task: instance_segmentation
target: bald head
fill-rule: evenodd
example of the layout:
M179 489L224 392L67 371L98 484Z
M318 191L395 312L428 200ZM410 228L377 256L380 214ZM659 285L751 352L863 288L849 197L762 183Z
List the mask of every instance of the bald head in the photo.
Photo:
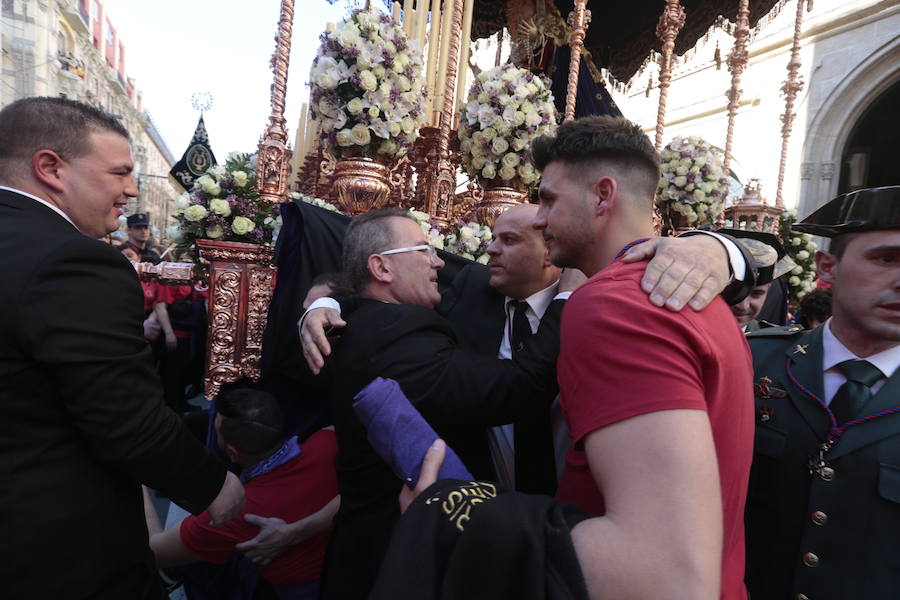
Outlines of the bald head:
M533 227L533 222L538 210L537 205L523 204L511 208L499 215L493 228L494 239L487 251L489 255L490 285L504 295L514 299L521 300L549 286L559 279L560 269L550 263L546 246L541 233Z

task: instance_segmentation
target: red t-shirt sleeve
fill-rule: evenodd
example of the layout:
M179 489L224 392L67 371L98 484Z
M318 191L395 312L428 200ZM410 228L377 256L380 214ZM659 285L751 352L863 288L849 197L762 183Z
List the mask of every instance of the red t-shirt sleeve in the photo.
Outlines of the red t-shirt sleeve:
M227 562L235 551L234 546L239 543L253 536L251 531L253 527L245 522L241 516L236 517L221 527L214 528L209 523L212 517L205 511L199 515L189 516L182 521L180 528L180 535L182 542L188 550L197 557L207 562L220 564Z
M193 287L189 286L159 285L156 292L155 302L161 302L169 304L173 303L177 301L191 296Z
M625 277L633 270L627 266L619 279L612 275L588 282L568 300L563 320L558 370L561 387L561 400L574 441L579 441L592 431L638 415L669 409L706 409L699 349L706 346L690 322L689 316L653 306L640 288L637 277Z

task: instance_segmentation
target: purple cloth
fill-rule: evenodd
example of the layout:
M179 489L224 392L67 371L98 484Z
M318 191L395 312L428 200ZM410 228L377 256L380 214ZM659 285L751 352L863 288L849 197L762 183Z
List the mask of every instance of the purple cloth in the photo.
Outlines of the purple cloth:
M353 407L357 415L367 430L368 439L373 448L404 482L413 488L418 480L424 455L438 436L409 401L396 381L379 377L375 379L356 395ZM438 480L447 478L469 480L474 479L454 451L447 446L444 460L438 475Z

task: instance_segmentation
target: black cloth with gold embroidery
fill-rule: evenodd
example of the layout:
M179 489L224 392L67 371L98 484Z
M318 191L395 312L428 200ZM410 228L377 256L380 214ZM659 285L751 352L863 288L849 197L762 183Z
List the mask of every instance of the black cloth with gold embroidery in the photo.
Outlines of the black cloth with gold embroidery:
M190 190L197 179L206 173L209 168L217 164L216 159L209 144L208 136L202 113L188 147L182 157L172 168L169 173L170 181L173 180L186 190Z
M437 482L420 494L397 524L369 600L393 600L397 598L415 598L419 600L491 600L509 598L520 600L588 600L585 584L570 536L571 528L588 517L575 506L550 497L505 491L488 482L470 482L448 479Z

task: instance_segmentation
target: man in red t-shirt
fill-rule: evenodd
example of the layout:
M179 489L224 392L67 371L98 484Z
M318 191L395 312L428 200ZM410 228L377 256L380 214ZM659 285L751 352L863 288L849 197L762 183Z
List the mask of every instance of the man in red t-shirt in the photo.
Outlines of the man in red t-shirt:
M541 169L540 206L534 225L542 230L554 264L581 269L590 278L570 297L562 318L558 371L562 404L574 442L557 496L596 516L574 527L572 536L591 598L746 599L743 583L744 558L743 513L753 442L752 366L747 344L727 306L718 298L702 311L673 312L650 304L641 288L644 266L617 260L632 243L652 236L653 200L659 178L658 156L641 128L623 119L594 117L563 123L555 138L540 138L532 148L535 164Z
M333 430L320 430L299 446L295 437L285 440L283 433L283 417L274 396L257 390L237 389L217 399L215 427L219 445L232 461L243 467L241 476L246 492L246 503L241 516L220 527L212 527L207 513L190 516L166 531L162 531L152 505L145 494L145 502L151 547L161 568L201 560L218 564L227 563L235 552L235 545L255 537L259 529L242 518L246 512L270 515L289 521L298 521L320 510L338 495L333 463L337 448ZM256 566L261 576L274 585L280 596L287 598L317 598L319 574L329 534L322 533L296 545L270 563Z

